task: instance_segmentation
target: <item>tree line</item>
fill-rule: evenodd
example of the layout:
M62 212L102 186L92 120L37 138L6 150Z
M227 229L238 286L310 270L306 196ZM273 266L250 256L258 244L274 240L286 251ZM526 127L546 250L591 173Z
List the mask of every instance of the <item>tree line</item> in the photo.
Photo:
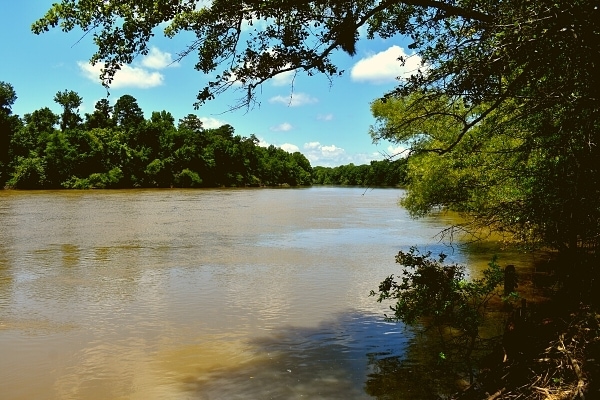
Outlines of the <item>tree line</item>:
M323 185L339 185L362 186L376 187L387 186L393 187L404 186L408 183L407 172L408 158L401 158L396 160L385 159L380 161L371 161L370 164L356 165L352 163L334 167L329 167L317 166L313 167L313 183Z
M78 111L83 99L75 92L66 90L55 94L54 101L62 107L62 113L57 115L46 106L20 117L12 114L11 107L17 97L12 85L0 81L0 186L19 189L171 187L193 187L307 185L312 184L312 168L308 159L299 152L289 153L275 146L261 147L256 136L244 137L236 135L232 126L226 125L213 129L204 127L201 120L194 114L189 114L176 124L173 115L168 111L153 112L148 120L132 95L123 95L112 106L106 98L98 101L93 112L80 116Z

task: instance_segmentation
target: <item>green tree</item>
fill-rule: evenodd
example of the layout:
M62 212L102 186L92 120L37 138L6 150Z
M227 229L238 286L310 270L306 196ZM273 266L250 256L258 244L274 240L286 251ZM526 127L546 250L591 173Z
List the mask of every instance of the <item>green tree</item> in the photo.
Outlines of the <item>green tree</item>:
M547 246L558 250L569 262L569 273L583 292L591 290L588 286L591 281L584 273L590 270L583 267L590 244L595 245L600 228L600 189L596 159L600 155L596 146L590 146L590 141L599 126L592 114L582 126L581 115L572 110L565 112L566 106L556 106L550 111L542 111L528 115L516 114L513 100L491 112L468 131L464 131L464 122L478 118L484 106L476 110L461 102L451 102L438 97L429 98L426 92L400 98L390 98L373 102L372 111L378 122L370 131L375 139L386 138L410 145L412 154L409 158L409 179L408 194L401 203L415 216L422 216L442 206L463 213L470 231L493 229L530 246ZM452 109L440 113L444 104Z
M18 157L15 161L14 171L7 183L7 186L11 188L24 189L39 189L44 187L46 180L46 176L45 171L46 167L42 158L33 156L31 157Z
M413 326L416 322L423 322L437 329L442 340L444 358L454 350L466 361L468 372L472 380L472 355L479 338L479 329L483 324L488 303L494 297L500 297L499 286L503 280L503 271L493 259L481 278L469 281L465 279L464 267L458 264L444 265L446 255L440 254L436 260L429 252L422 254L414 247L407 252L400 251L396 257L396 262L403 266L402 276L391 275L380 284L377 292L371 290L371 296L377 296L377 301L381 302L391 300L395 303L389 307L393 314L385 317L389 320L400 321ZM455 349L450 349L447 335L457 345ZM452 328L457 331L448 335L443 328Z
M187 116L179 120L178 128L181 129L183 128L191 130L192 132L199 133L204 130L202 121L194 114L188 114Z
M153 186L159 186L163 187L172 185L172 173L171 169L173 144L172 141L176 133L173 116L168 112L164 110L160 112L153 112L151 118L146 124L142 133L143 141L143 145L147 150L149 160L153 160L147 166L145 172L147 175L147 184Z
M54 99L63 106L63 115L55 115L47 106L24 116L22 126L19 117L10 115L10 107L16 98L11 85L2 85L3 105L0 116L16 123L10 134L1 178L8 187L26 189L55 188L92 188L245 186L267 184L278 185L282 184L301 185L310 184L312 169L308 160L300 153L290 154L274 147L266 156L256 136L244 137L236 135L233 126L226 125L213 129L205 129L197 116L191 114L182 119L176 128L174 117L167 111L153 112L149 120L145 120L135 98L124 94L112 108L106 99L98 100L93 114L86 114L86 121L84 125L75 111L82 99L73 91L58 92ZM263 179L263 163L269 164L273 178ZM59 122L62 129L55 129Z
M136 129L144 120L144 115L142 110L139 106L136 99L132 96L127 94L120 97L116 102L113 108L113 115L112 117L115 124L127 131Z
M107 99L102 99L96 102L94 112L91 114L85 113L86 120L85 125L87 129L102 128L106 128L113 127L114 123L112 119L113 108L112 107Z
M256 147L258 160L257 176L261 184L267 186L290 185L290 186L307 185L311 185L313 181L312 172L312 168L309 161L305 156L298 152L290 153L280 148L270 145L268 148Z
M197 173L186 168L176 175L175 180L178 187L197 187L202 185L202 180Z
M301 152L295 152L291 154L292 163L294 171L295 185L312 185L312 168L309 160Z
M76 156L70 143L68 135L62 131L56 131L48 137L44 153L44 163L46 167L46 172L45 176L46 180L44 186L50 188L61 188L64 181L70 178L72 173Z
M71 162L71 169L76 177L85 178L94 173L98 173L110 170L116 163L118 166L118 161L111 159L109 148L113 132L106 129L95 128L90 130L79 129L69 132L68 141L72 150L70 164Z
M121 168L124 175L124 184L127 186L139 187L145 185L144 180L144 172L149 162L151 162L149 148L144 146L144 139L143 134L145 127L145 121L143 111L139 106L135 97L126 94L120 97L114 105L112 118L114 123L122 134L122 144L125 145Z
M15 133L11 139L11 150L12 154L11 158L14 160L20 156L27 157L31 154L39 155L43 155L45 150L47 140L55 131L55 127L58 123L59 117L46 107L40 109L24 115L24 126Z
M12 114L12 106L17 99L17 96L13 86L9 83L0 80L0 115L8 115Z
M174 123L175 122L174 118L170 112L164 110L160 112L152 112L151 118L146 123L141 133L141 141L144 147L148 148L150 152L150 158L155 158L159 156L161 152L161 137L164 135L168 135L176 129Z
M11 153L10 149L13 136L21 127L21 122L18 116L12 115L12 106L17 98L16 92L11 84L1 81L0 82L0 188L4 186L5 181L8 179L9 167L11 157Z
M334 185L348 185L369 186L373 187L378 186L401 186L406 184L407 176L407 158L401 158L392 162L387 159L379 161L375 160L371 161L369 165L357 165L351 164L334 167L314 167L313 172L314 179L313 183L317 184Z
M75 128L82 122L82 120L78 113L83 100L76 92L64 90L63 92L57 92L53 100L63 108L63 112L60 118L60 129L64 131Z
M188 115L184 120L180 120L177 131L171 136L172 142L170 145L173 163L172 161L173 174L177 174L186 169L194 171L201 176L203 186L213 186L217 183L211 177L211 169L214 168L214 156L210 146L213 140L212 130L204 130L200 121L196 116Z

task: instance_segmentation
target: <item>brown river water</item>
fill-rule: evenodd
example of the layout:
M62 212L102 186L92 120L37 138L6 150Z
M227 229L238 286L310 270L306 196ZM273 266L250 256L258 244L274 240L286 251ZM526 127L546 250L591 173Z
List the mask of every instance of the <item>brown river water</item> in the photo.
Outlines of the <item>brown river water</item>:
M318 187L303 189L151 190L103 191L0 191L0 399L308 399L420 398L417 382L395 371L412 363L410 349L417 340L413 331L401 325L382 321L386 307L367 295L387 276L399 272L393 258L398 251L413 246L449 254L452 261L465 262L487 260L490 256L440 244L434 236L449 223L443 217L412 220L397 204L403 190Z

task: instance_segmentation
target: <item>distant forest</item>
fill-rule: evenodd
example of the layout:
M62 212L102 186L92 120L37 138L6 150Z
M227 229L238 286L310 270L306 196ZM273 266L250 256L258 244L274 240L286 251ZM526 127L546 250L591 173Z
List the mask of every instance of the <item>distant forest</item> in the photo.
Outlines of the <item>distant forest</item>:
M106 98L98 101L93 112L80 116L78 111L83 99L75 92L66 90L55 95L54 101L62 107L62 113L57 115L46 106L20 117L12 114L11 107L17 97L12 85L0 81L0 187L19 189L69 189L159 187L229 187L328 184L381 186L403 184L406 162L374 161L370 165L358 166L350 165L332 168L318 167L312 168L308 159L299 152L289 153L275 146L261 147L256 136L244 137L236 135L232 126L224 125L215 129L205 128L198 116L190 114L176 123L172 114L166 111L153 112L147 120L133 95L123 95L112 106Z
M313 167L313 183L325 185L353 185L374 187L381 186L403 186L407 184L407 176L408 158L401 158L394 161L389 160L373 161L367 165L357 165L351 164L334 167L323 167L319 166Z
M312 181L312 168L307 158L299 152L289 153L275 146L261 147L253 134L250 138L235 135L233 126L225 125L215 129L206 129L197 116L190 114L176 124L172 114L166 111L153 112L148 120L132 95L123 95L112 107L106 98L98 101L93 112L82 117L77 113L83 99L73 91L58 92L53 100L63 107L62 115L57 115L45 107L24 115L22 119L10 114L10 107L16 97L11 85L0 82L2 105L0 120L2 135L0 162L0 182L3 187L22 189L73 188L191 187L310 185Z

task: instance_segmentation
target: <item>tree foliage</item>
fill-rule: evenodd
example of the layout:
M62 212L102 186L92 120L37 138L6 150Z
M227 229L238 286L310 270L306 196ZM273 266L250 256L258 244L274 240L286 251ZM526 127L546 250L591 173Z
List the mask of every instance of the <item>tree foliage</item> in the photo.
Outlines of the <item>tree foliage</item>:
M240 105L248 105L254 98L255 90L268 79L284 72L300 70L310 75L320 72L332 78L342 72L330 58L337 48L353 55L360 28L367 27L369 37L388 37L398 33L413 33L418 40L430 31L429 26L451 21L452 27L461 25L461 21L471 21L478 24L492 21L497 10L493 5L448 1L378 1L374 0L280 1L260 0L256 1L218 0L207 2L196 0L174 1L158 0L142 2L130 0L97 4L92 2L65 0L53 5L46 14L32 25L33 33L41 33L55 27L69 32L77 27L92 35L97 49L90 62L103 64L102 79L108 86L121 65L130 63L137 54L148 54L150 40L160 29L169 38L183 32L190 32L196 37L189 46L180 50L180 58L196 53L199 58L194 68L204 73L216 73L215 78L198 92L198 105L209 100L238 82L246 94Z
M11 108L17 98L17 96L13 86L9 83L0 80L0 112L5 115L10 115L12 112Z
M600 233L600 186L598 180L597 158L598 112L589 109L586 114L578 113L568 104L543 111L528 113L516 110L514 105L519 100L513 100L491 112L468 131L464 132L464 122L477 118L481 110L467 108L463 102L454 102L452 113L440 112L439 98L419 93L399 98L392 97L372 102L372 113L378 120L371 130L372 137L392 139L410 146L408 195L401 202L415 216L422 216L441 207L461 212L468 219L471 230L479 228L490 229L505 233L510 238L532 246L548 246L575 257L577 253L595 244Z
M368 38L388 38L398 34L408 35L415 41L410 47L417 51L426 66L398 88L397 93L404 94L420 89L438 90L450 96L460 96L474 106L488 102L488 112L515 95L527 96L527 102L542 109L569 98L585 101L596 78L593 67L587 64L587 53L597 51L598 7L594 0L525 2L515 0L499 2L484 0L403 0L355 0L299 1L181 0L177 1L159 0L141 2L132 0L97 3L85 1L64 0L53 5L46 14L32 25L32 31L39 34L56 26L68 32L78 27L92 35L98 51L90 58L93 63L104 63L102 77L108 85L120 65L130 63L137 54L148 54L150 40L161 28L165 36L172 37L182 32L192 32L196 39L186 48L180 50L180 57L197 54L196 69L204 73L217 72L215 79L199 92L198 99L201 104L239 81L247 92L246 102L252 99L256 88L266 80L284 72L298 70L335 76L341 72L330 57L337 48L354 55L359 29L366 28ZM465 121L465 127L473 126L476 121ZM572 67L569 74L563 73L567 64Z
M12 115L12 106L16 100L17 96L13 86L6 82L0 80L0 186L6 181L8 172L8 165L10 158L9 147L13 136L19 128L21 122L18 116Z
M61 130L64 131L68 129L74 129L83 121L79 115L79 107L81 106L83 99L76 92L64 90L66 91L56 93L54 100L57 103L63 108L63 112L61 116L60 125Z
M380 186L404 186L407 182L407 159L402 158L397 160L393 161L387 159L379 161L371 161L370 164L358 165L350 164L333 167L327 167L317 166L313 168L313 183L325 185L340 185L363 186L375 187Z
M249 138L236 135L233 127L228 124L214 129L205 129L196 115L188 115L175 126L175 118L167 111L153 112L148 120L132 95L125 95L119 98L113 107L104 99L97 102L94 113L85 115L85 122L79 115L78 108L82 100L78 94L72 91L57 92L54 100L63 106L63 113L57 116L47 106L27 114L22 118L9 114L11 102L16 96L10 85L4 83L1 89L6 89L5 110L0 111L0 122L10 128L3 140L7 144L0 160L2 185L17 189L73 188L188 187L310 185L312 181L312 168L305 156L297 152L292 154L273 146L266 148L260 147L258 139L253 134Z
M400 320L408 324L413 324L423 317L430 317L434 325L444 325L454 327L471 337L477 336L487 304L494 295L500 295L495 291L503 279L503 272L493 259L488 268L480 279L466 280L464 267L457 264L444 265L446 255L440 254L437 259L432 258L431 253L422 254L413 246L408 252L400 251L396 257L396 262L403 266L402 276L399 281L392 275L387 278L380 284L378 293L372 291L370 295L378 295L378 302L391 299L397 302L389 308L394 312L388 319Z
M481 278L466 280L464 267L458 264L444 265L446 255L440 254L436 260L429 252L422 254L414 247L407 252L401 251L396 255L396 262L403 266L402 275L397 277L391 275L380 284L377 292L371 290L371 296L377 296L377 302L392 300L393 304L389 306L393 314L386 317L390 320L403 322L410 325L424 322L430 326L437 328L443 337L445 328L453 328L457 333L450 335L458 345L458 352L469 362L479 336L479 329L483 325L489 301L494 297L500 297L499 286L503 280L503 272L493 258ZM449 347L444 351L450 351Z

